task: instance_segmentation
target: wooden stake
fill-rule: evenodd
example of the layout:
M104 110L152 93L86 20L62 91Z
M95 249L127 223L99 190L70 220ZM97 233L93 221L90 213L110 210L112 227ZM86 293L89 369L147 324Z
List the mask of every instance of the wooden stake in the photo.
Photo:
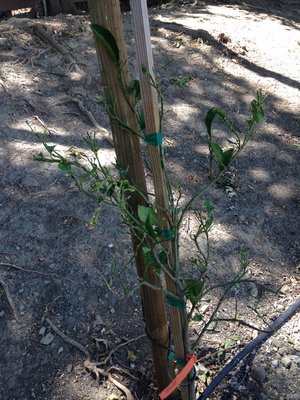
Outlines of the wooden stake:
M113 105L115 112L120 120L136 131L137 124L136 118L120 84L120 69L121 71L121 79L125 85L129 85L130 81L127 53L125 43L123 26L119 0L103 0L99 1L89 0L89 6L92 23L99 25L109 30L114 37L118 46L120 57L119 66L115 63L105 47L96 39L96 46L99 62L101 66L101 73L107 102ZM144 285L141 289L142 301L148 334L154 339L152 343L152 352L155 370L159 388L161 390L170 383L167 370L167 349L157 345L157 343L167 347L169 335L163 296L160 291L156 291ZM144 168L138 136L129 133L118 126L111 117L111 124L118 164L123 170L127 170L129 179L146 194L147 192ZM142 254L138 249L139 239L132 233L133 248L136 253L136 262L138 275L155 286L161 286L160 280L154 268L145 267ZM137 192L128 201L133 213L135 213L139 204L145 204L145 199Z
M140 83L146 129L146 134L158 133L160 129L160 120L157 94L155 88L150 84L148 74L142 73L143 66L145 66L149 74L154 78L153 67L153 59L149 23L147 5L146 0L130 0L133 21L136 53L140 74ZM165 173L163 169L161 161L160 147L149 145L149 153L151 161L156 200L160 225L160 229L165 230L170 230L170 225L168 216L169 208L168 194ZM184 336L184 323L186 310L170 306L170 316L175 350L177 358L185 359L188 351L190 353L188 338ZM168 250L169 258L170 271L173 276L173 279L166 273L166 285L168 291L176 296L182 297L182 293L179 293L176 283L176 262L173 245L171 241L165 241L164 246ZM181 387L182 400L190 400L195 397L194 390L194 385Z

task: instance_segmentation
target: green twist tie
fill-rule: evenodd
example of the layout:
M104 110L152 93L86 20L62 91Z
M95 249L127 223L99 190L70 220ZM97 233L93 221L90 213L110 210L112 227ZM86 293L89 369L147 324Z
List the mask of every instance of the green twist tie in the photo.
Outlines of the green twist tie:
M163 139L163 135L161 131L158 132L150 134L144 136L144 139L146 142L147 143L154 146L161 146L162 144Z
M165 297L167 304L168 304L176 308L185 308L185 300L177 298L174 296L167 294Z
M166 240L169 240L173 238L174 236L173 230L171 229L167 229L169 230L162 230L160 233L161 237Z
M175 353L171 352L168 357L169 360L172 361L173 361L182 366L184 366L188 363L187 362L186 360L177 358Z

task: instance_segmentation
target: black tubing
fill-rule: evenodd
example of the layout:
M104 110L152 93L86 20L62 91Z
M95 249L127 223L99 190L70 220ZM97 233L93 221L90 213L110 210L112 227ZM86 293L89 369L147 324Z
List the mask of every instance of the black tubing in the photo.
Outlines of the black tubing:
M235 366L247 355L257 347L265 341L293 315L300 307L300 296L293 305L292 305L276 319L273 323L269 325L267 331L263 332L257 336L254 340L247 344L245 348L227 364L224 368L214 379L200 396L197 400L204 400L208 398L208 397Z

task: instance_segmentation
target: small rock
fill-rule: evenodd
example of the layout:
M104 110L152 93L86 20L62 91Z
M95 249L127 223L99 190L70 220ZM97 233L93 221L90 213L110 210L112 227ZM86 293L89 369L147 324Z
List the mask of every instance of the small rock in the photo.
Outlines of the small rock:
M3 317L5 314L4 310L1 310L0 313L0 317Z
M288 357L296 364L297 364L298 367L300 367L300 356L296 355L289 355Z
M64 347L60 347L58 350L58 354L62 353L64 349L62 348Z
M54 335L49 332L47 335L41 338L40 343L44 345L48 345L51 344L55 337L54 336Z
M294 361L293 359L291 365L289 369L291 373L298 373L298 368L299 370L298 366Z
M252 297L257 298L258 296L258 290L256 284L253 282L251 282L250 285L250 293Z
M21 312L25 310L25 309L24 305L20 305L19 309Z
M284 356L281 360L282 365L286 368L289 369L292 363L292 360L289 355L285 355L287 356Z
M110 309L111 314L114 314L115 312L115 310L112 306Z
M292 288L288 285L286 284L282 286L280 290L280 293L283 294L289 294L287 293L291 292L291 290Z
M247 218L245 217L247 216L241 215L239 217L239 222L241 223L245 222Z
M43 336L45 334L46 330L45 326L44 328L43 326L39 331L39 335Z
M275 360L272 360L271 365L272 363L272 367L276 369L279 365L279 361L277 359L273 359Z
M202 314L206 313L207 309L208 310L210 306L209 304L205 304L203 305L202 305L200 309L201 313L204 313Z
M288 354L288 349L285 347L280 347L278 350L278 354L282 356L286 354L287 352Z
M250 374L253 380L254 380L260 385L262 385L264 382L266 378L266 374L265 369L264 367L260 366L253 365L250 371Z
M97 326L102 325L104 325L104 323L100 315L97 314L95 320L94 324Z
M38 187L40 184L36 178L31 175L27 175L22 179L21 184L21 186L26 187Z
M72 364L68 364L66 368L68 373L70 373L71 372L73 368Z
M278 303L276 307L278 311L284 311L285 307L283 306L285 305L279 304Z

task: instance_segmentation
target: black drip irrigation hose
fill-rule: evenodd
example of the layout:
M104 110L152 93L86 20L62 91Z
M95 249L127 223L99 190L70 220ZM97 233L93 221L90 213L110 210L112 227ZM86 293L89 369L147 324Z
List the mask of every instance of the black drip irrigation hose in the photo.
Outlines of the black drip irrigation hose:
M300 307L300 296L293 305L292 305L276 319L273 323L269 325L268 330L260 334L243 349L238 355L234 357L216 377L209 385L206 389L200 396L197 400L204 400L208 398L208 397L235 366L246 356L265 341L291 317Z

